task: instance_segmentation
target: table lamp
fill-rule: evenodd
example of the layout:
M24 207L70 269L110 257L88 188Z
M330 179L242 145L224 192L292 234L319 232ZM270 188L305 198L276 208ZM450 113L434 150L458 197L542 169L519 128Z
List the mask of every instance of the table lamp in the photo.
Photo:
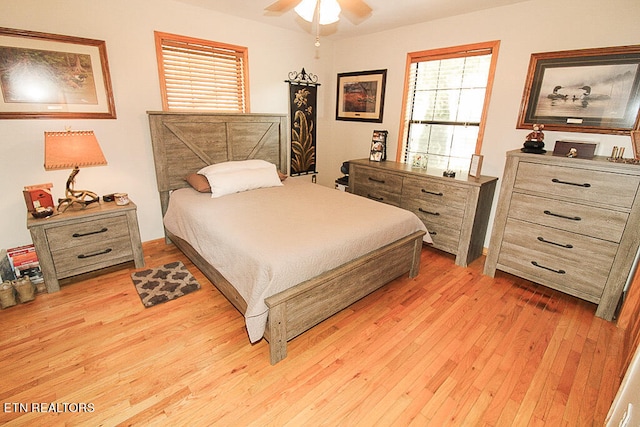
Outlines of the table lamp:
M106 165L107 163L93 131L65 131L63 132L45 132L45 160L44 164L45 170L65 169L73 168L66 184L65 197L58 200L58 210L64 212L68 207L77 204L83 208L100 200L96 193L86 190L78 190L74 188L76 176L79 172L79 167Z

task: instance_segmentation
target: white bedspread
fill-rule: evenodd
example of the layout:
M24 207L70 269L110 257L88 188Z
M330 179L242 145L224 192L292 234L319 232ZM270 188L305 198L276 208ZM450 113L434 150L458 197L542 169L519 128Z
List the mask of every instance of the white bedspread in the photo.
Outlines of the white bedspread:
M245 315L247 329L251 343L260 340L264 334L268 312L264 299L416 231L427 229L412 212L290 177L279 187L265 188L213 198L209 194L199 193L189 187L172 192L164 223L167 230L188 242L236 288L248 305ZM424 240L431 242L428 232Z

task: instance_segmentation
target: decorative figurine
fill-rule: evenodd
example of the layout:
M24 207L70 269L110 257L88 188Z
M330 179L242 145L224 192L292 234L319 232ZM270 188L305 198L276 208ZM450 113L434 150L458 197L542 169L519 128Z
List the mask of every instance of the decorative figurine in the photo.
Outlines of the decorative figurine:
M522 149L521 150L522 152L538 154L543 154L547 152L544 149L544 134L542 130L545 126L541 124L533 124L533 131L526 136L526 140Z
M577 149L575 148L570 148L570 149L566 156L570 158L578 157L577 156Z

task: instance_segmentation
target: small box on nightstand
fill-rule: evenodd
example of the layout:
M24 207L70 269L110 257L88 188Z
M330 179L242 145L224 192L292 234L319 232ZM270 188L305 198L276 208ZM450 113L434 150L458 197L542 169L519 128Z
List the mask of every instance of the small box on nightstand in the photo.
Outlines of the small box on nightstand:
M598 145L597 143L592 143L572 141L556 141L553 152L553 156L573 157L587 159L593 159ZM575 149L575 154L569 155L572 148Z

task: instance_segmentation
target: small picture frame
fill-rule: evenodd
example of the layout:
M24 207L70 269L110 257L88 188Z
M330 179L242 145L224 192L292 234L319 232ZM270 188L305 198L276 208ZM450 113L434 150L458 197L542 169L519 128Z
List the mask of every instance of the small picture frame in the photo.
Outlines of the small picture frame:
M472 154L471 159L470 166L468 175L471 177L479 178L481 175L481 171L483 159L483 155Z
M388 131L384 130L374 130L373 133L370 152L370 161L386 161L386 147L387 143Z
M634 159L639 160L640 160L640 130L636 130L630 132L631 139L634 156Z

